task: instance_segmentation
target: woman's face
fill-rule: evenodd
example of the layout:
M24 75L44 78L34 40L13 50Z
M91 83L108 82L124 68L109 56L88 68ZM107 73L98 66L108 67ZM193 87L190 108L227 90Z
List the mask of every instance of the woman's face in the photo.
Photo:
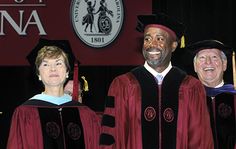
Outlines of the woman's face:
M39 77L41 77L41 79L45 87L50 87L63 86L64 83L68 74L64 59L62 56L59 57L55 59L49 58L44 58L42 62L39 67Z

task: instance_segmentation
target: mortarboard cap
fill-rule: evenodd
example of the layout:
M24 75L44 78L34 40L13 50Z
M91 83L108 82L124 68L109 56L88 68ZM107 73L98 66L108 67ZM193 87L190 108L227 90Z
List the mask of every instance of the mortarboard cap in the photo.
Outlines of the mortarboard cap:
M232 50L232 48L228 46L217 40L201 40L203 41L199 41L194 43L187 46L186 49L195 56L198 52L204 49L210 49L214 48L218 49L222 51L227 55L231 54Z
M51 40L43 38L40 38L37 44L27 56L28 57L26 57L31 66L35 66L35 61L38 54L38 51L45 46L56 46L62 49L67 55L71 70L74 71L73 74L74 85L73 94L73 100L77 100L78 94L78 68L79 62L74 55L69 42L68 40Z
M183 35L185 30L185 26L180 22L170 17L163 13L156 13L158 14L144 15L138 15L137 17L138 21L137 23L136 30L140 32L144 32L145 28L150 25L153 25L165 29L167 29L165 30L173 35L174 34L180 40Z
M35 65L35 61L39 50L45 46L56 46L60 48L67 54L71 69L73 69L74 63L76 61L77 61L79 65L79 62L75 57L71 48L70 44L68 40L51 40L43 38L40 38L37 44L33 49L27 56L27 59L32 67L33 66Z

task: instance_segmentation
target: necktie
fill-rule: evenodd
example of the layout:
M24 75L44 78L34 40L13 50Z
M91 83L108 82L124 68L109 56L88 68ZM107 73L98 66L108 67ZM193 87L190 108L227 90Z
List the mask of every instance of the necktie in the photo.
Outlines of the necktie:
M156 77L158 81L158 85L160 85L162 83L163 77L163 76L158 74Z

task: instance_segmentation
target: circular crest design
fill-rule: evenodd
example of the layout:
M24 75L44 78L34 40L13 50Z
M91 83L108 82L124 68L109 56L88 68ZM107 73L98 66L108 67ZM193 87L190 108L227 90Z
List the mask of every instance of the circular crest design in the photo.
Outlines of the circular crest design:
M121 28L122 28L124 16L124 12L122 0L73 0L71 6L71 18L74 30L77 36L87 45L91 47L100 48L104 47L108 45L114 41L120 32Z
M99 18L98 22L98 26L99 30L103 33L108 34L111 32L112 28L112 23L110 18L106 16L103 16Z
M55 122L47 122L46 125L46 132L48 136L54 139L57 139L59 137L60 133L60 129L59 125Z
M147 121L151 121L155 119L156 115L156 111L155 110L153 107L147 107L144 112L144 116Z
M78 140L80 138L81 134L81 129L78 124L74 123L72 123L72 122L68 124L67 127L67 132L71 139L74 140Z
M174 119L174 111L170 108L166 108L163 113L163 116L166 122L172 122Z
M218 107L218 111L219 115L223 118L226 118L231 115L232 111L232 108L228 105L224 103L221 103Z

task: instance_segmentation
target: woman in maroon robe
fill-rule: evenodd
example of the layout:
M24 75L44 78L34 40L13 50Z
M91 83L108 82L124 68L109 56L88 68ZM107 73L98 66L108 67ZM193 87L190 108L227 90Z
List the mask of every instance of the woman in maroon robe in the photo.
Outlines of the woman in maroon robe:
M42 93L34 96L15 109L12 120L8 142L7 149L98 149L99 147L100 121L98 116L91 109L77 101L78 98L74 98L71 96L64 93L64 84L69 75L69 70L70 66L67 54L71 53L69 46L65 46L66 41L53 41L41 39L39 44L30 56L35 62L37 74L45 89ZM77 88L75 92L78 92Z

